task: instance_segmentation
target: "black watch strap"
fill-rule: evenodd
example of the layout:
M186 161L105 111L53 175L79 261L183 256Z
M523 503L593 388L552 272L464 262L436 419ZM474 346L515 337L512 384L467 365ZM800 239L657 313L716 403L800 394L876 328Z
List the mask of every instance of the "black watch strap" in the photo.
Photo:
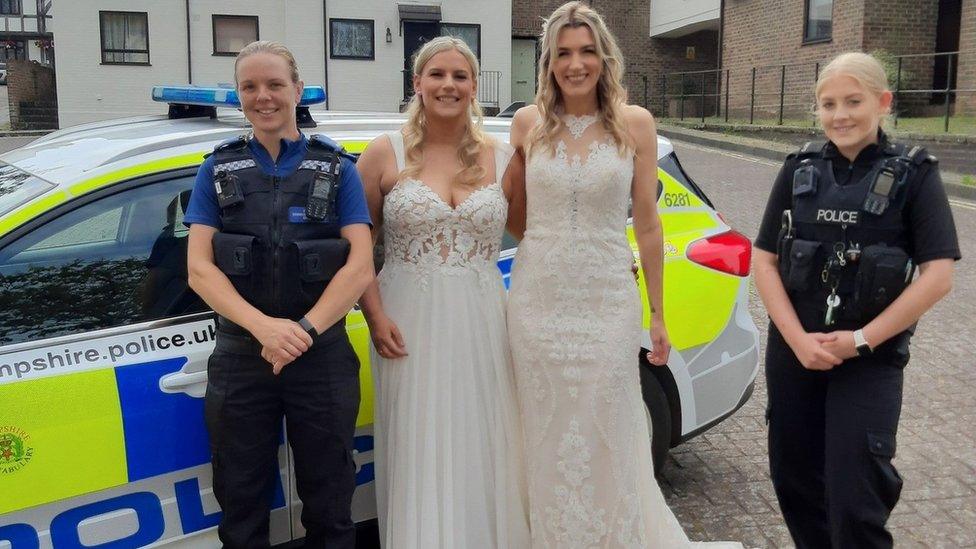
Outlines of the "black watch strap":
M307 318L303 316L298 322L301 327L314 339L319 335L318 331L315 328Z

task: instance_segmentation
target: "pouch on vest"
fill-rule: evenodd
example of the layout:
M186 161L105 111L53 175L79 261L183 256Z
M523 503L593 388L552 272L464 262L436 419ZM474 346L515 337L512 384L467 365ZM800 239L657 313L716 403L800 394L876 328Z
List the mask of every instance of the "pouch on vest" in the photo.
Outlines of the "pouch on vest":
M251 274L253 262L253 245L256 238L250 235L241 235L218 232L214 234L212 240L215 262L219 269L224 273L231 276L246 276Z
M861 254L855 282L855 306L863 320L870 320L877 316L900 295L910 282L913 271L911 259L903 249L882 244L876 244L865 247Z
M792 244L789 254L789 264L786 277L783 281L786 289L796 292L804 292L813 289L818 270L823 265L816 261L821 244L819 241L795 239Z
M314 301L320 297L328 283L345 264L350 250L350 244L348 240L340 238L338 239L326 239L295 241L294 246L303 294L309 299Z

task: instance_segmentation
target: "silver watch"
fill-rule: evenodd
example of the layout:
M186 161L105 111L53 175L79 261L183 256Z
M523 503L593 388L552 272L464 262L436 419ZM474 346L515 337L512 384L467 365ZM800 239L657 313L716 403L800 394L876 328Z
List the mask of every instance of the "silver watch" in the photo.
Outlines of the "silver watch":
M856 351L860 357L869 356L872 354L873 350L864 337L862 328L853 332L853 337Z

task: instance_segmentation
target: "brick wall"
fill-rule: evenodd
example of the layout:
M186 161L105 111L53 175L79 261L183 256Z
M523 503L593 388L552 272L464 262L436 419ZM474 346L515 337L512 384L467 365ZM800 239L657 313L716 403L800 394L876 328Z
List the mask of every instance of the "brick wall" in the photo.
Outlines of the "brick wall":
M54 129L58 128L58 118L55 73L53 68L33 61L19 60L11 60L7 62L8 74L8 99L11 130Z
M962 89L976 90L976 0L962 0L958 69L957 88ZM976 115L976 92L958 93L956 100L956 114Z
M831 39L826 42L803 44L804 2L799 0L736 0L725 2L725 14L723 49L723 69L729 69L730 113L736 117L748 117L751 99L751 68L756 67L756 94L754 107L756 119L777 119L780 106L779 94L783 72L782 65L786 64L784 110L785 118L802 118L810 116L817 63L821 64L843 51L860 50L863 37L864 0L834 0Z
M679 38L649 38L650 0L591 0L589 4L599 11L617 40L625 59L625 73L624 84L628 90L629 102L646 106L658 116L662 115L663 102L661 96L663 75L670 72L712 69L717 68L718 43L716 31L702 31ZM554 9L563 4L565 0L512 0L512 36L517 37L539 36L542 30L542 22ZM688 46L695 46L695 60L685 59ZM714 85L712 80L705 84L712 91ZM645 78L646 82L646 103L645 98Z
M938 0L863 0L865 5L863 29L864 41L861 49L866 52L882 50L894 55L925 54L934 52L936 48L936 33L938 17ZM934 57L903 58L900 88L918 90L931 89L933 82ZM902 115L925 115L932 96L927 93L902 94L895 108Z

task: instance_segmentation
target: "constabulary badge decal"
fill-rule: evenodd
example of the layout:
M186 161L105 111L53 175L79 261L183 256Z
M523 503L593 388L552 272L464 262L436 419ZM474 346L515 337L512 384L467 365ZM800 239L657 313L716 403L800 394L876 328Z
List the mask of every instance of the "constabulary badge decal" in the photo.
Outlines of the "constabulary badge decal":
M33 448L29 444L31 436L28 433L18 428L11 426L0 426L0 473L8 474L17 472L28 464L33 456Z

